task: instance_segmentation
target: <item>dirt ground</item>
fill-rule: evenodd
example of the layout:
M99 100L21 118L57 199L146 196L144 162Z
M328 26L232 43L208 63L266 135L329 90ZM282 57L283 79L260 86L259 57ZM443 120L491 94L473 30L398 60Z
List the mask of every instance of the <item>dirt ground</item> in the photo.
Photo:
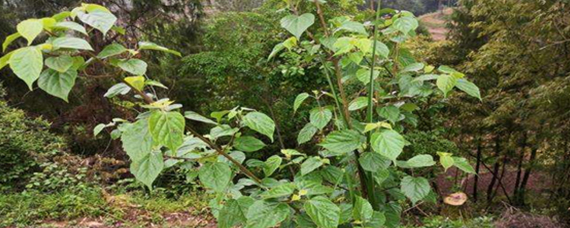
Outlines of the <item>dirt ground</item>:
M448 30L446 27L446 18L453 13L453 8L447 8L442 11L438 11L433 13L423 15L418 18L424 26L426 26L434 41L438 41L445 40Z

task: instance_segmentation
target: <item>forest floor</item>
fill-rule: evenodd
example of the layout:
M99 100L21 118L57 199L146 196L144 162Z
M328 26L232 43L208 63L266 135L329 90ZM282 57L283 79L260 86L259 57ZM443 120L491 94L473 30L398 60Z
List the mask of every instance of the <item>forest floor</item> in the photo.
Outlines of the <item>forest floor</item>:
M446 8L446 9L432 13L426 14L419 17L419 19L423 25L427 28L432 37L434 41L438 41L445 40L448 30L446 27L447 19L453 12L453 8Z

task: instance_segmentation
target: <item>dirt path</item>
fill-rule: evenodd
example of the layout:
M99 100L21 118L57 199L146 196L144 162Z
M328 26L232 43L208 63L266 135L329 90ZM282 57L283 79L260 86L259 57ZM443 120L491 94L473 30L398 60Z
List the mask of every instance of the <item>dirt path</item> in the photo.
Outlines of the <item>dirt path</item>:
M445 40L448 30L446 27L447 17L453 13L453 8L447 8L442 11L440 11L420 16L419 19L423 25L427 28L429 32L432 36L433 40L438 41Z

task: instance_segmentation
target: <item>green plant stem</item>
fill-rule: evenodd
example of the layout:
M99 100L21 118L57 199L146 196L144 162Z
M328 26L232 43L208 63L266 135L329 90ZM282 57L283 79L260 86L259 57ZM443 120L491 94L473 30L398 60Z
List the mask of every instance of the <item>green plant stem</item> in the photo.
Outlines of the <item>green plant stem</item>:
M186 125L186 130L188 131L205 143L219 154L226 158L238 167L242 173L253 179L256 183L261 184L261 179L259 178L239 162L232 157L217 145L208 139L203 136L193 129L190 126ZM153 99L143 92L136 89L125 81L128 86L139 95L140 95L147 104L151 104L155 101Z
M376 61L376 48L377 44L378 30L377 23L380 17L381 0L378 0L378 2L374 24L373 33L373 44L371 66L371 71L369 80L368 97L367 120L368 124L373 122L373 116L374 104L373 100L374 94L374 73ZM374 209L377 210L380 208L376 201L376 197L374 183L372 179L372 174L367 175L368 181L368 186L367 184L369 195L369 200ZM371 138L372 132L368 132L367 137L367 141L368 145L371 145ZM373 152L370 149L369 148L369 152ZM367 147L371 148L371 146Z

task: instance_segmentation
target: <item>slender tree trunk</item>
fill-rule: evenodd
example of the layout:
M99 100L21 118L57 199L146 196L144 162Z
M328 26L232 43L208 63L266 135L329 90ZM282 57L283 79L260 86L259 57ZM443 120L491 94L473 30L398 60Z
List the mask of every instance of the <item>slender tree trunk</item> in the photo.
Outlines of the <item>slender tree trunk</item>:
M526 187L529 178L533 167L534 165L534 160L535 160L538 148L533 148L531 151L530 157L529 160L529 165L525 172L521 185L519 189L517 198L520 202L520 204L522 207L525 203L525 198L524 200L525 195Z
M476 167L475 169L476 173L475 178L474 176L473 195L474 201L477 202L478 198L478 184L480 169L481 164L482 148L482 144L481 135L479 135L477 144Z
M523 166L525 155L527 144L527 134L525 133L524 135L519 158L517 169L517 173L516 180L513 193L514 197L514 202L516 205L520 205L524 204L521 199L520 193L521 189L521 181L523 170Z
M487 189L487 201L491 201L493 189L496 181L498 177L499 167L500 169L500 163L498 159L501 153L500 140L501 139L497 136L496 135L495 142L495 156L497 159L497 160L494 165L493 170L493 174L492 172L493 177Z

